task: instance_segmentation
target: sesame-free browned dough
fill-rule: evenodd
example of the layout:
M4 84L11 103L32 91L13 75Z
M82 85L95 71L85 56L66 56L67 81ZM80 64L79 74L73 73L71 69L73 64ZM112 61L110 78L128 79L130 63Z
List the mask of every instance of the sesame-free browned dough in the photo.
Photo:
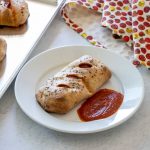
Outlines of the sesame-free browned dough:
M48 112L62 113L66 113L70 110L76 105L83 100L91 96L111 77L111 73L109 69L102 63L97 59L93 57L86 55L85 55L71 63L59 72L53 77L47 80L45 84L36 92L36 98L39 103L42 107L42 108Z
M0 25L5 26L18 27L20 25L24 24L26 21L29 15L28 7L27 3L23 0L0 0Z
M0 38L0 62L3 60L6 54L6 51L7 45L5 40Z

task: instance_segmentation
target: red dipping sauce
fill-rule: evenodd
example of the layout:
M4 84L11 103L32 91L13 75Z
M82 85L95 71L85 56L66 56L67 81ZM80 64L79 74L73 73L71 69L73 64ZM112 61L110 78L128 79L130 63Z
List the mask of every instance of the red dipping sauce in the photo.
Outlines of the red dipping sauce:
M86 100L77 111L79 116L82 121L90 121L100 119L106 118L112 115L118 110L121 105L123 101L124 96L120 93L116 91L109 89L101 89L95 94L91 97Z

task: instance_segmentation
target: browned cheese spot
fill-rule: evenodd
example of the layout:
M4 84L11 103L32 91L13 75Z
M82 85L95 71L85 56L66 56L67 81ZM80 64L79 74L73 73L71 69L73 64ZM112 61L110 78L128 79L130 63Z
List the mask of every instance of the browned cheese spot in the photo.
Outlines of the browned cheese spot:
M80 79L80 77L78 77L78 76L74 74L69 74L71 75L67 75L65 76L69 78Z
M60 87L69 88L71 87L65 84L58 84L57 87Z
M82 68L91 68L93 66L91 64L87 63L83 63L79 64L79 67Z

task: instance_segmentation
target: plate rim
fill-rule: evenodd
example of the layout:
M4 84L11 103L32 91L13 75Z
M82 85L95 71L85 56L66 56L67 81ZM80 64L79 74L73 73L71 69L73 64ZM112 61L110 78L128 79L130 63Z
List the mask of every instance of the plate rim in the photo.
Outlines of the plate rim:
M15 97L18 104L22 111L31 119L41 125L50 129L61 132L66 133L79 134L83 134L94 133L104 131L115 127L125 122L135 114L141 105L143 101L144 97L144 82L142 77L138 69L135 66L135 69L137 72L141 80L142 88L142 94L140 98L139 99L139 103L136 107L134 111L132 112L126 117L119 122L116 123L110 126L105 127L107 128L93 130L85 131L78 130L80 131L73 130L75 131L71 130L72 131L65 130L58 128L60 129L50 126L49 126L43 123L38 120L37 120L26 112L22 106L20 104L18 100L16 92L17 88L17 84L19 76L23 69L27 66L33 61L37 59L39 57L43 57L41 56L46 54L44 53L50 53L58 49L75 47L77 48L82 47L86 48L90 47L91 48L96 48L97 50L97 47L85 45L66 45L64 46L60 46L51 48L44 51L38 54L29 60L22 68L19 72L16 78L15 83L14 89L15 93ZM134 65L127 60L127 59L122 56L107 49L107 50L103 48L99 48L103 50L103 51L107 51L113 55L117 55L115 56L120 57L130 65L133 67ZM88 124L92 122L86 122ZM69 122L67 121L65 120L65 122Z

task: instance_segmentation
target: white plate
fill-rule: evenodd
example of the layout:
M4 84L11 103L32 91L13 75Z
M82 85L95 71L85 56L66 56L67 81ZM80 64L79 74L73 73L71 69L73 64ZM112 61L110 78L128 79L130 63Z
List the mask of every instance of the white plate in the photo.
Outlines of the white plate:
M22 69L18 75L16 80L15 87L15 93L17 101L22 110L32 119L42 125L55 130L64 132L73 133L89 133L101 131L109 129L122 123L132 116L136 111L139 107L142 101L144 93L144 89L143 82L142 78L138 70L127 60L123 58L118 55L103 49L94 47L86 46L69 46L67 47L62 47L53 49L42 53L35 57L26 64ZM52 76L54 73L59 71L63 67L67 64L85 54L89 54L98 58L108 66L111 70L113 74L112 77L107 84L103 85L108 88L112 88L123 93L124 95L124 99L122 104L119 110L112 116L105 119L87 122L81 122L76 112L79 105L68 113L64 115L56 115L45 112L39 105L36 101L35 96L35 90L45 81L48 76Z

